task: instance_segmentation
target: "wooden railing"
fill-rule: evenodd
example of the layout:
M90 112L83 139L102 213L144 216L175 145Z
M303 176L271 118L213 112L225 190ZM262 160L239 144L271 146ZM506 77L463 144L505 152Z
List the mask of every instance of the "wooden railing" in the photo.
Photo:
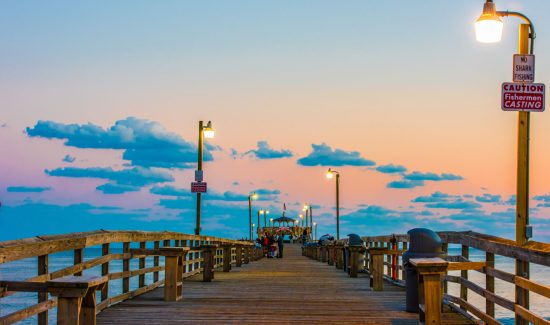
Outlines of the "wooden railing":
M108 284L100 287L101 292L95 310L99 312L111 305L155 289L165 283L163 276L166 270L165 259L162 254L162 248L171 247L186 247L183 261L180 260L180 280L203 271L202 245L216 245L214 267L224 267L224 271L229 271L231 264L239 265L262 257L253 248L253 243L231 240L209 236L200 236L171 232L108 231L102 230L97 232L77 233L65 235L37 237L11 241L0 242L0 264L8 263L28 258L37 258L37 275L22 281L10 281L14 279L0 279L0 305L3 298L13 294L17 291L33 291L35 286L38 293L38 303L0 317L0 324L10 324L38 314L38 325L48 324L48 310L56 307L59 301L55 298L51 298L44 284L63 277L83 275L82 273L95 267L100 267L101 276L111 281L121 281L122 293L117 295L111 294ZM50 254L73 251L74 264L52 272L48 268ZM101 248L101 256L86 260L84 255L85 249L91 247ZM112 261L122 261L122 271L113 272L111 266ZM138 277L137 289L130 290L130 279L134 277ZM131 260L138 260L138 268L131 269ZM121 253L111 253L112 248L122 248ZM146 274L152 274L152 281L147 283ZM152 262L152 266L146 267ZM224 254L226 259L224 264Z
M450 245L460 246L461 255L448 255L446 259L447 263L442 279L442 301L460 313L489 324L501 324L495 318L495 304L512 312L516 317L534 324L550 324L544 317L529 309L529 304L520 304L505 297L499 296L495 291L495 279L501 280L509 284L512 291L532 293L550 299L550 290L549 286L530 280L528 274L515 274L499 269L495 266L495 257L500 256L550 268L550 244L532 241L523 246L518 246L513 240L467 231L469 232L439 232L443 245L443 252L448 253ZM370 274L372 290L383 290L382 279L403 286L406 276L401 257L402 253L407 250L409 241L408 235L394 234L382 236L370 236L362 237L364 244L361 249L350 249L347 238L324 247L305 247L304 255L325 262L322 257L326 250L328 255L326 262L347 271L350 276L362 271ZM485 252L485 261L472 262L469 255L471 248ZM468 300L469 293L476 294L485 301L485 308L478 308ZM468 277L474 271L483 274L485 278L484 284L476 283ZM449 293L449 283L459 284L459 294L455 296ZM357 266L358 270L353 270L357 256L352 256L354 251L364 263ZM460 275L448 275L454 271L460 271ZM550 310L550 300L547 308ZM347 253L347 259L343 256Z

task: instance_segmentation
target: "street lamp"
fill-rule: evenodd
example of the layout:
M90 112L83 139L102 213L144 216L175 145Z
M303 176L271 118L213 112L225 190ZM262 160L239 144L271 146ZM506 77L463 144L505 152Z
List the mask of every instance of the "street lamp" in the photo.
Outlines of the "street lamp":
M518 118L517 165L517 182L516 193L517 197L516 210L516 245L523 246L528 242L529 238L526 231L529 223L529 152L530 112L526 111L518 111ZM519 25L518 50L519 54L533 54L534 50L534 40L536 36L533 24L529 18L522 13L507 11L497 11L495 5L492 0L487 0L484 6L482 15L476 22L476 37L479 42L497 42L501 40L502 28L502 22L501 17L513 16L521 19L525 22ZM515 296L515 302L519 305L525 308L529 309L529 291L516 285ZM530 268L528 263L516 259L516 275L529 278ZM516 314L515 319L515 324L528 324L529 322ZM494 317L494 310L491 310L487 313Z
M249 225L252 225L252 200L258 198L258 195L254 192L248 196L249 217ZM249 228L250 232L250 237L249 237L252 241L253 231L253 227L251 227Z
M213 138L215 133L212 127L211 121L209 121L205 127L203 121L199 121L198 151L198 157L196 181L202 181L202 166L203 160L204 138L210 139ZM201 229L201 197L202 193L197 192L196 209L196 220L195 235L200 235Z
M326 174L327 179L332 179L335 175L336 177L336 239L339 240L340 236L339 212L340 208L339 203L339 195L340 177L340 173L337 171L333 170L329 168Z
M301 227L305 226L304 225L304 215L302 214L300 214L299 217L301 220L300 219L301 223Z
M273 220L275 219L271 218L270 219L270 227L273 227Z
M255 225L253 222L251 225L251 234L253 232ZM258 237L259 239L259 236Z

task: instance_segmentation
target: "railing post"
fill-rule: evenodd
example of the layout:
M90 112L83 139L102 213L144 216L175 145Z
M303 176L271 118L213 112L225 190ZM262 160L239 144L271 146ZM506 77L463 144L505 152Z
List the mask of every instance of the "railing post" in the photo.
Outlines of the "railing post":
M249 264L250 262L250 254L251 246L245 246L244 248L243 246L244 252L244 264Z
M495 281L494 277L487 274L486 275L486 290L489 292L494 294L495 290ZM494 302L489 300L490 299L486 299L486 314L494 318L495 314L495 304ZM486 252L486 266L489 267L494 267L494 263L495 259L494 253Z
M344 249L342 244L337 244L336 246L335 244L336 256L336 265L335 265L337 269L343 269L343 249Z
M211 282L214 278L214 270L215 256L217 248L217 245L203 245L201 246L203 261L203 282Z
M38 256L38 275L48 274L49 273L48 268L48 255L40 255L42 256ZM37 315L39 316L38 317L38 325L47 325L48 323L48 312L47 310ZM38 293L38 303L40 303L48 300L48 293L44 293L40 292L42 293Z
M442 250L446 257L448 254L448 243L442 243ZM448 283L447 281L443 281L443 293L448 293ZM448 273L444 274L447 275L447 274Z
M460 298L465 299L463 300L468 301L468 290L466 286L462 283L460 285ZM464 259L469 259L469 247L465 245L462 245L462 250L461 248L462 253L462 257L466 258ZM461 273L461 277L464 279L468 280L468 270L462 270Z
M440 258L429 258L425 259L411 259L410 263L417 268L419 283L419 321L428 324L438 325L441 324L442 300L442 288L441 283L448 267L448 262L447 262Z
M129 281L130 279L128 274L125 274L122 279L123 288L122 289L123 293L125 293L129 291ZM124 258L123 261L123 272L128 272L129 274L130 268L130 258ZM123 252L124 254L129 253L130 249L130 243L128 242L124 242L123 245Z
M81 248L77 248L79 249L74 249L74 266L83 262L83 249ZM82 272L77 272L73 274L77 276L81 276L82 274Z
M145 286L145 274L140 274L139 277L138 284L140 288ZM140 270L145 268L146 264L146 259L145 257L141 257L140 259L139 257L139 268ZM146 242L140 242L140 249L145 249L146 247Z
M391 257L391 276L394 281L397 280L398 275L397 274L397 263L398 261L397 254L392 254ZM395 251L396 249L397 251L397 243L395 238L393 238L391 242L391 249Z
M101 267L101 272L102 276L107 276L109 273L109 267L110 263L108 261L104 263L103 263ZM106 285L102 287L101 296L101 300L103 301L107 299L108 299L109 287L110 286ZM102 245L102 255L105 256L110 254L110 243L106 243Z
M404 268L404 266L401 270L401 278L404 282L406 279L406 272ZM402 248L404 251L408 250L408 242L403 242L402 244ZM403 261L402 260L401 265L403 265Z
M242 266L243 258L243 246L240 244L238 244L235 249L236 261L236 267L240 267Z
M371 282L371 286L373 289L373 291L383 291L383 281L384 269L383 258L385 249L380 247L373 247L368 250L370 257L371 262L370 264Z
M183 262L182 264L184 254L183 256L176 251L173 254L171 250L166 250L165 257L165 280L164 301L178 301L182 299L182 295L183 285L182 286Z
M223 272L229 272L231 269L231 260L232 244L223 244Z
M386 254L386 275L390 277L392 276L392 255L390 254ZM386 251L392 250L391 249L391 242L387 242L385 243Z
M324 245L322 246L321 247L321 262L323 263L327 263L328 247Z
M328 265L334 265L334 245L335 244L331 243L327 246L328 253L327 251L327 255L328 261L327 260Z

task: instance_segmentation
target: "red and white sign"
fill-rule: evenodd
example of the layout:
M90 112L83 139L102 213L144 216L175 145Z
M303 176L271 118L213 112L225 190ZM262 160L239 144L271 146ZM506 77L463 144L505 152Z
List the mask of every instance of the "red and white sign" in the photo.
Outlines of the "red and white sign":
M532 83L528 84L522 83L512 83L506 82L502 84L501 105L502 110L507 111L518 111L541 112L545 110L545 85L541 83Z
M206 193L207 191L207 183L205 182L192 182L191 185L191 192L194 193Z

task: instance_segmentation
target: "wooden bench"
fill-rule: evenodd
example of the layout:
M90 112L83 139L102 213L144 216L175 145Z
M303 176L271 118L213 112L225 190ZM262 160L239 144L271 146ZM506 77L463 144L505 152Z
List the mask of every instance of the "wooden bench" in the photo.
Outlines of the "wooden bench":
M441 324L443 290L441 285L443 278L448 271L461 270L471 270L483 268L487 264L484 262L449 262L439 258L419 258L417 259L410 259L409 262L417 269L419 285L419 321L428 324L432 324L436 325Z
M382 247L369 247L367 251L369 263L370 283L371 288L375 291L383 291L384 271L384 255L402 255L405 250L394 250Z
M57 323L61 325L96 325L96 290L102 290L108 281L108 276L92 276L88 275L80 276L73 276L71 275L43 282L9 281L0 281L0 286L10 291L31 292L43 292L52 294L57 300Z
M187 254L190 249L189 247L161 247L163 248L149 249L131 249L130 253L134 255L159 256L165 256L165 272L164 295L164 301L178 301L182 299L183 280L184 268L184 261Z

